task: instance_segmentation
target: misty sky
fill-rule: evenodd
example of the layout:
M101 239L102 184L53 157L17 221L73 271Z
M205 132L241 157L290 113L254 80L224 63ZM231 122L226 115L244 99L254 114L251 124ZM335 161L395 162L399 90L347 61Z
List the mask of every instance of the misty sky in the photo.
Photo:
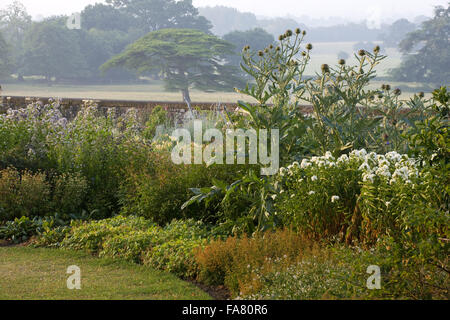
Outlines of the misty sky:
M236 8L241 11L252 12L261 16L284 16L288 15L295 16L307 15L313 18L340 17L355 21L360 21L365 19L374 20L382 20L403 17L411 19L420 15L432 16L433 7L437 5L447 6L448 0L330 0L278 0L274 1L264 0L193 0L194 6L209 6L222 5ZM95 0L20 0L26 6L28 11L33 17L42 16L47 16L55 14L68 14L82 10L86 5L105 1ZM0 0L0 9L4 8L13 1L11 0Z

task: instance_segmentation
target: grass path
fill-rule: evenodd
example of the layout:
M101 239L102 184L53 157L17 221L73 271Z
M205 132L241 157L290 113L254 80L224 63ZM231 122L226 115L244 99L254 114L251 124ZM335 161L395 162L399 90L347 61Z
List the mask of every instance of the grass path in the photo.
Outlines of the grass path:
M212 299L209 295L190 283L185 282L170 274L139 265L108 259L101 259L93 257L85 253L52 249L37 249L26 247L0 247L0 299L47 299L51 300L55 299L66 300L76 299L89 300L93 299L106 300L122 299L143 300L181 300ZM71 290L67 289L66 281L70 274L65 273L70 265L75 265L81 268L81 290Z

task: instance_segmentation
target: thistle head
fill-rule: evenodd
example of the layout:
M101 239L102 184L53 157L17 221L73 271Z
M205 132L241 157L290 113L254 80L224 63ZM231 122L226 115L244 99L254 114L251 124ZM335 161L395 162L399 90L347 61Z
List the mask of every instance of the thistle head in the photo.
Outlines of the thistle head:
M358 55L362 57L366 55L366 51L363 49L362 49L358 51Z
M330 71L328 64L323 64L321 67L322 72L325 74L325 73L329 73Z
M346 64L346 63L345 59L341 59L338 61L339 65L343 65L342 66Z
M301 32L300 28L296 28L295 32L298 36Z
M306 45L306 49L309 51L313 49L313 47L311 43L309 43Z

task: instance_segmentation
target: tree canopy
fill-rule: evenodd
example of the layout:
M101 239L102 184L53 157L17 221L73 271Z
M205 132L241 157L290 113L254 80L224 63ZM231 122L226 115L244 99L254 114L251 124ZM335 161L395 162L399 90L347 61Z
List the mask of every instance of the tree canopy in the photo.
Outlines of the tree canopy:
M1 33L0 34L0 78L7 76L10 74L11 69L10 54L8 46Z
M165 29L149 33L126 48L124 52L116 56L104 64L100 69L104 71L114 67L124 67L136 70L141 73L158 71L168 90L180 90L183 94L183 99L190 103L189 88L196 88L202 90L226 90L238 85L240 81L236 74L238 70L234 67L225 65L225 57L233 53L233 46L229 43L216 37L197 30L183 29Z
M228 42L229 42L235 46L235 54L229 57L228 58L230 64L239 67L242 60L241 52L244 47L248 45L251 49L256 51L263 50L267 47L275 42L273 35L260 28L256 28L251 30L245 31L234 31L227 34L223 36L223 39Z
M23 57L25 36L32 24L31 17L27 12L25 7L19 1L15 1L3 10L0 10L0 31L2 32L4 39L8 44L10 48L9 53L10 53L9 58L10 67L15 71L23 65L24 61Z
M420 29L410 33L406 37L399 45L400 49L405 55L400 67L392 70L392 74L396 81L412 81L425 82L437 84L448 84L450 80L450 5L446 8L440 7L435 8L435 15L433 19L423 22Z
M400 42L404 39L407 34L414 31L416 29L416 25L410 22L406 19L399 19L389 26L384 34L381 35L381 39L383 40L383 47L392 47L394 48L398 46Z
M23 73L34 75L44 75L49 82L52 77L71 79L85 76L88 68L81 52L81 48L77 34L61 25L60 19L54 19L39 23L35 23L32 29L26 35L24 59L25 62L22 68ZM63 17L61 20L66 21Z
M144 31L145 33L165 28L177 28L196 29L207 33L212 27L211 23L204 17L199 15L198 9L192 5L192 0L183 0L179 1L171 0L106 0L107 3L112 5L116 8L120 9L135 18L138 27Z
M132 28L137 26L137 25L133 16L126 12L117 9L110 5L107 5L98 3L94 5L89 5L81 12L82 28L88 30L95 28L99 30L110 31L117 30L123 32L128 32Z

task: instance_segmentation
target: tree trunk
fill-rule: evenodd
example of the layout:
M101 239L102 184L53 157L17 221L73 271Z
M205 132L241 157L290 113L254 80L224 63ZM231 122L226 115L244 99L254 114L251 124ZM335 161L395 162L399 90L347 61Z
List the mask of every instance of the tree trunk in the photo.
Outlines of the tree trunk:
M188 88L184 88L186 89L182 89L182 93L184 102L187 104L190 113L195 119L195 115L193 110L192 109L191 104L191 100L189 90Z
M184 101L187 105L188 103L189 109L191 105L191 100L189 90L188 88L184 88L186 89L182 89L183 102Z

